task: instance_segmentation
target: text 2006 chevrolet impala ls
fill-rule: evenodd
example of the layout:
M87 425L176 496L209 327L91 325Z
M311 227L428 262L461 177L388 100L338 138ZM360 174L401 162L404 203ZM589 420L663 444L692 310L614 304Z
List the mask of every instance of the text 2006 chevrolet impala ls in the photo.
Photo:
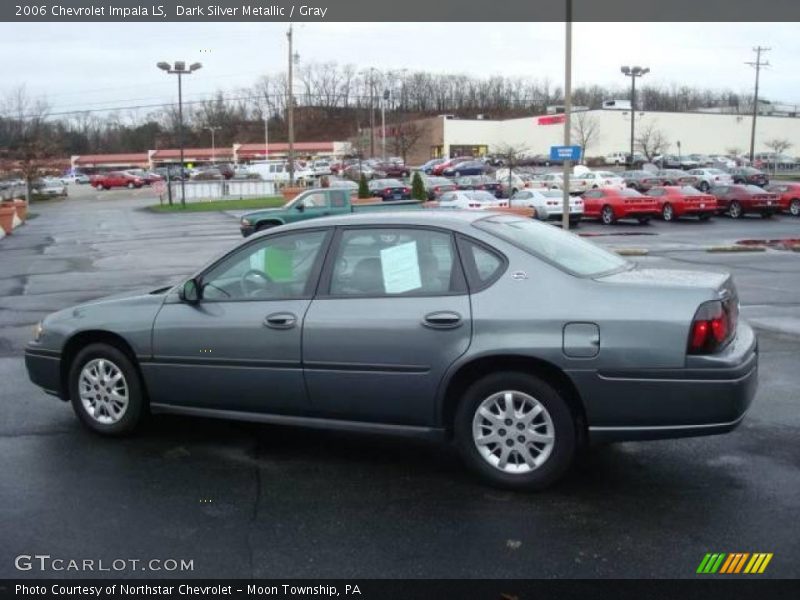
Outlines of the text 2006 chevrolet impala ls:
M578 237L534 220L477 211L411 211L333 217L278 227L252 237L180 285L130 297L99 300L47 316L25 353L31 381L72 404L83 424L102 434L128 434L148 411L296 425L412 435L453 435L465 462L487 480L503 486L539 489L553 482L567 469L579 446L590 440L634 440L714 434L731 431L742 421L757 387L757 343L753 330L739 318L737 293L729 275L640 268Z

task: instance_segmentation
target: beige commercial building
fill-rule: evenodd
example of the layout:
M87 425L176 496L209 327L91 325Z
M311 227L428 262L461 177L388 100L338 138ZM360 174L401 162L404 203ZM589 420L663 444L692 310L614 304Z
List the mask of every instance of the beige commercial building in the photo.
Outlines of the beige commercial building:
M461 119L444 116L421 120L416 123L426 131L408 154L409 163L419 163L438 156L480 155L493 152L505 144L524 147L531 154L549 154L550 146L562 144L564 134L563 115L542 115L507 120ZM747 115L703 113L637 112L635 116L636 131L641 132L649 128L661 131L669 142L668 153L679 153L724 154L735 148L740 152L749 152L752 117ZM596 134L584 152L587 157L602 156L616 152L628 152L630 147L630 110L592 110L572 114L573 121L584 118L596 124ZM784 116L759 116L757 122L755 152L768 152L767 141L775 139L786 139L793 145L787 152L792 155L800 154L800 118Z

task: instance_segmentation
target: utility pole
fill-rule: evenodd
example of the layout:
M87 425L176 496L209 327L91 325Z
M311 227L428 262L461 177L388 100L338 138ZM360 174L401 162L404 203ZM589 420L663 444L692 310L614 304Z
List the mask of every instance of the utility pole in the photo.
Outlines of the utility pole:
M769 62L761 62L761 57L762 53L770 51L771 48L758 46L752 50L757 53L757 58L755 62L748 62L744 63L756 68L755 87L753 105L753 114L751 130L750 149L749 156L751 165L754 159L755 140L756 124L758 112L759 82L760 69L765 66L769 66Z
M374 96L374 67L370 68L369 88L370 122L370 158L374 158L375 154L375 131Z
M387 160L386 149L386 133L385 110L385 106L390 97L390 92L387 88L383 93L382 97L381 106L381 122L382 134L381 132L382 140L382 159L384 162Z
M265 132L265 160L269 159L268 158L268 154L269 136L268 132L269 110L265 109L264 119L265 127L264 134Z
M288 43L288 95L287 108L288 130L288 142L289 146L288 155L289 183L290 187L294 185L294 123L293 106L294 102L293 97L293 31L291 23L287 33Z
M621 73L631 78L631 109L630 132L630 168L634 168L635 131L636 94L636 77L642 77L651 71L648 67L643 68L639 66L621 66Z
M565 118L564 123L564 146L571 146L571 67L572 45L572 0L566 0L565 61L564 109ZM562 223L562 227L565 231L569 229L570 205L570 160L563 160L563 174Z

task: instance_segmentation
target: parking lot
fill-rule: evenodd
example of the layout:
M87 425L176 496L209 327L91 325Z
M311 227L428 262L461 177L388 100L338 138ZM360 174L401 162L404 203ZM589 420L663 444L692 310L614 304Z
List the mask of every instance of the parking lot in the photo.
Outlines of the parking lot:
M733 271L745 316L759 331L761 358L760 388L750 414L739 429L726 436L593 447L562 483L542 494L518 494L485 487L466 471L450 447L360 435L186 418L158 417L135 438L105 440L83 430L69 406L35 388L27 379L21 351L36 322L50 312L97 297L174 283L241 239L236 213L154 214L145 208L156 201L148 190L103 192L85 189L70 199L31 205L37 217L0 242L0 373L3 390L0 406L0 518L0 577L26 577L13 567L16 555L38 553L79 558L192 558L195 577L363 577L368 578L691 577L706 552L771 552L775 555L764 577L800 577L800 542L792 525L800 507L800 412L798 408L800 337L800 253L778 249L749 253L709 253L706 249L748 239L767 240L800 238L800 219L785 216L621 225L582 224L578 231L601 245L636 251L632 260L659 267Z

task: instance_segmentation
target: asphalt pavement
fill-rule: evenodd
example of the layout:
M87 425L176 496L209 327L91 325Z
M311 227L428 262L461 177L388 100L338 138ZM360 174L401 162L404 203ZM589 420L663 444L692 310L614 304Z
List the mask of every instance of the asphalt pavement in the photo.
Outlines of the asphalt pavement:
M83 192L75 197L31 206L35 217L0 244L0 577L88 576L500 578L573 577L692 577L706 552L774 552L764 577L800 577L800 541L795 524L800 506L800 253L778 250L741 254L711 254L703 249L710 244L730 244L742 239L800 238L800 218L693 221L607 227L585 223L580 230L602 245L649 250L636 261L665 267L733 271L745 315L759 331L761 355L760 387L752 410L739 430L723 436L593 447L558 486L539 494L510 493L485 487L466 471L451 448L435 444L359 435L178 417L158 417L138 435L120 440L102 439L83 430L67 405L43 393L28 381L21 352L36 322L50 312L103 295L171 284L241 240L234 213L154 214L144 208L155 201L148 192ZM191 572L141 571L79 573L14 569L15 556L40 553L67 559L192 559Z

